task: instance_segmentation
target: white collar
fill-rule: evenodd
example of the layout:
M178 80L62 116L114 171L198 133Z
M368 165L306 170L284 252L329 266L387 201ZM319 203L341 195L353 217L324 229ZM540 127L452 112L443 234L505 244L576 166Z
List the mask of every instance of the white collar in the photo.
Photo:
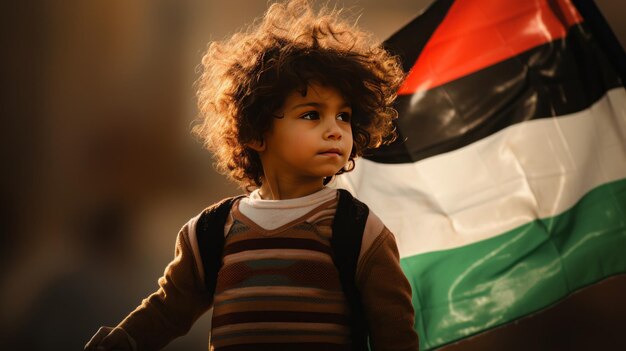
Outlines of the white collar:
M336 195L336 189L325 187L320 190L312 194L297 198L281 200L265 200L261 198L259 189L255 189L249 196L246 202L251 207L259 209L280 209L308 207L314 204L320 204L334 198Z

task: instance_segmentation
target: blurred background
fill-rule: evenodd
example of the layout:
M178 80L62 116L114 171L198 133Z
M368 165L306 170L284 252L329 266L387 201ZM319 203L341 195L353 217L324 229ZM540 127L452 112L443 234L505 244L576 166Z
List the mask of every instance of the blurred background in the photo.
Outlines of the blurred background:
M226 196L237 194L240 190L212 169L212 157L189 133L196 112L194 82L199 76L199 63L209 41L222 39L264 13L267 0L240 0L218 1L185 0L69 1L9 2L2 3L3 66L2 121L2 193L0 228L0 349L41 350L79 350L100 325L115 325L157 287L157 281L173 254L176 235L181 226L205 207ZM337 6L352 8L361 25L382 41L426 8L429 0L337 0ZM207 350L209 315L202 317L187 336L177 339L165 350ZM626 3L620 1L596 0L623 46L626 42Z

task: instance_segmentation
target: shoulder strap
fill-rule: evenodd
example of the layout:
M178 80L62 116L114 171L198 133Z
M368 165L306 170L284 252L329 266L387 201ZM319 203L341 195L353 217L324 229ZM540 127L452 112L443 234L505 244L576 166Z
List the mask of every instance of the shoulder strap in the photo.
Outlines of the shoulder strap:
M196 225L196 235L201 258L204 270L204 279L207 290L210 295L214 294L216 286L218 272L222 265L222 258L224 242L224 227L234 201L243 196L237 196L224 199L218 203L211 206L203 211L200 216Z
M355 278L358 260L361 247L363 234L369 213L369 209L366 205L355 198L346 190L339 188L339 199L335 217L333 222L331 244L334 263L338 270L342 286L351 311L351 327L353 350L368 350L367 342L369 331L361 299L361 295L355 283Z

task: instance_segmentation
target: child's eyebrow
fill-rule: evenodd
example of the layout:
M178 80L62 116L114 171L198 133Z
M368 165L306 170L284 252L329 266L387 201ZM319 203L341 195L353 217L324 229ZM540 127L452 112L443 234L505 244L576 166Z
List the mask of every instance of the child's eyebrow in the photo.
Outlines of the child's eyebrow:
M320 102L309 102L307 103L297 104L291 108L292 110L303 107L313 107L320 108L325 107L328 105L327 104ZM351 104L347 103L349 102L345 102L339 107L340 109L347 108L351 108Z

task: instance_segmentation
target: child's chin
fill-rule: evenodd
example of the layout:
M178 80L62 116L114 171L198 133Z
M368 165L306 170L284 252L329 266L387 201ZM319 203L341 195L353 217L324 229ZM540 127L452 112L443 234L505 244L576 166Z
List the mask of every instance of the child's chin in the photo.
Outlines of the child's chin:
M329 173L324 172L326 173L320 173L318 176L324 179L332 178L333 177L336 175L336 172L334 173L327 172Z
M336 173L340 171L338 170L336 171L331 173L330 171L327 175L323 176L326 178L334 177L338 174Z

